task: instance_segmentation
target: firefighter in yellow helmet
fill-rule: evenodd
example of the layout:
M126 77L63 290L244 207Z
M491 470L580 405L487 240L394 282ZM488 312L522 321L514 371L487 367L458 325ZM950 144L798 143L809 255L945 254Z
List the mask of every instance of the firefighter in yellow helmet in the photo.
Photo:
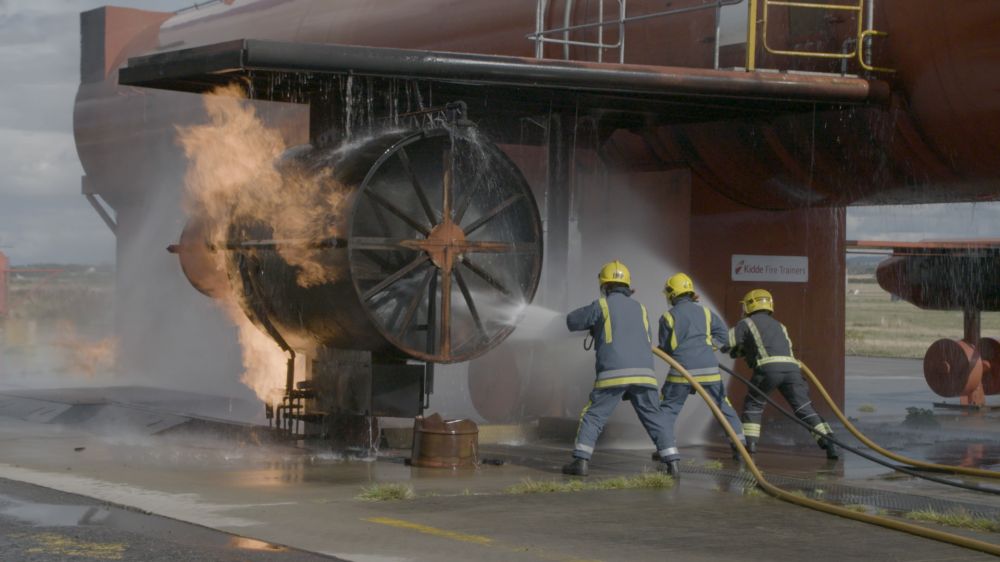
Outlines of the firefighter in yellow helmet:
M692 279L686 273L677 273L666 280L664 293L672 307L660 318L658 347L678 361L712 397L738 435L742 438L743 431L738 415L727 398L715 351L717 346L725 345L727 337L727 327L720 317L706 307L697 303L698 299ZM661 463L667 461L670 475L679 476L680 457L674 434L674 425L689 395L694 393L693 386L678 372L671 368L662 390L661 410L665 413L669 438L667 454L660 454Z
M570 331L589 331L593 338L596 355L596 378L590 398L581 415L573 453L573 461L563 467L563 474L586 476L596 442L608 418L623 399L628 399L650 437L661 452L665 452L667 435L658 402L657 383L654 375L648 315L644 306L632 299L630 271L619 260L603 265L599 274L601 297L588 305L570 312L567 317L567 326Z
M835 444L821 435L832 435L832 428L814 409L809 398L809 388L801 373L799 362L794 356L792 342L784 325L773 317L774 303L771 293L763 289L753 289L742 298L744 317L729 333L728 350L732 357L742 356L754 371L750 382L766 394L777 388L792 408L798 418L810 424L819 434L814 436L829 459L837 459L840 454ZM766 402L762 395L751 389L745 401L742 418L748 449L751 453L756 451L757 442L760 437L762 416Z

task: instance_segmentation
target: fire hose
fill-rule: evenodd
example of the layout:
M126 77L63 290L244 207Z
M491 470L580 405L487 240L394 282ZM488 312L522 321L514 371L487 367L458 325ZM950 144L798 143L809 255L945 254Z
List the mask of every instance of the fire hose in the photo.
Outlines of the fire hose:
M982 541L899 521L885 517L855 511L842 507L796 495L774 485L766 480L733 428L727 421L719 408L705 390L684 367L663 351L654 346L653 353L682 375L708 406L725 431L728 437L757 482L758 487L775 498L808 508L854 520L863 522L962 547L1000 556L1000 546Z
M818 379L808 366L800 362L803 373L815 387L845 428L866 446L882 455L901 463L917 468L937 472L943 472L988 478L1000 479L1000 472L983 469L935 464L917 460L894 453L879 446L858 430L847 418L834 402Z
M927 475L914 470L910 467L893 464L849 445L831 435L825 435L797 417L778 403L750 381L721 364L721 369L744 384L750 389L757 392L761 396L780 413L819 438L827 439L843 449L875 463L905 474L940 484L956 487L972 491L1000 495L1000 489L994 488L986 488Z

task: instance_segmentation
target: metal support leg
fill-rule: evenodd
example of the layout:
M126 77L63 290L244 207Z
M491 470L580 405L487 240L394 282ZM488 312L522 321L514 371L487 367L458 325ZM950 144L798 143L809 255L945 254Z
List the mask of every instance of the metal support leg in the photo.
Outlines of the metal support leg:
M547 279L544 301L548 307L558 310L564 310L568 304L566 286L568 271L571 160L574 143L574 128L570 122L571 116L564 114L553 114L549 117L548 128L548 178L545 196L546 229L544 270Z
M966 307L963 312L963 339L973 347L978 346L981 335L981 314L978 309L971 307Z

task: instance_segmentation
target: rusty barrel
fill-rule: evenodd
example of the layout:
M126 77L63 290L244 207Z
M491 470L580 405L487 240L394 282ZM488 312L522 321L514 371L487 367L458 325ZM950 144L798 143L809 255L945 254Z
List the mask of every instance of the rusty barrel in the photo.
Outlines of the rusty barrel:
M993 395L1000 394L1000 341L993 338L981 338L978 345L978 349L984 365L984 370L982 378L983 391L987 395Z
M980 386L983 376L984 366L977 350L970 344L961 340L939 339L928 348L924 357L924 371L925 379L931 389L940 396L949 397L968 395Z
M415 419L411 462L412 466L439 468L459 468L476 466L478 459L478 427L476 423L468 419L444 420L438 413L427 417L419 416Z

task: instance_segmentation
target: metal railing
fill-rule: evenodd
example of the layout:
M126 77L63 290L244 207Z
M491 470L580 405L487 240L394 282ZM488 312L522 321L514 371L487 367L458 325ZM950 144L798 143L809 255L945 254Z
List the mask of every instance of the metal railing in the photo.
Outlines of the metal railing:
M545 29L546 21L546 14L549 4L548 0L538 0L536 10L536 24L535 33L528 35L529 39L535 41L535 56L540 59L544 57L544 48L546 43L564 45L564 58L569 59L568 50L570 46L578 46L598 49L598 62L603 62L604 52L609 49L617 49L619 53L619 63L624 63L624 25L626 20L627 0L616 0L619 15L617 20L604 21L604 0L598 0L598 22L576 25L569 25L573 6L573 0L567 0L564 13L564 27ZM598 37L597 42L573 40L569 39L571 32L597 28ZM618 37L616 43L604 43L604 28L610 25L618 26ZM547 35L562 33L562 38L552 38Z
M544 57L544 48L546 43L564 45L564 59L569 59L569 46L577 46L597 49L597 62L604 62L604 50L618 50L618 63L625 63L625 24L646 20L712 9L715 11L714 69L719 67L719 53L721 30L721 11L723 7L742 3L745 0L717 0L711 3L631 16L627 16L627 0L614 0L618 5L618 18L605 20L604 0L598 1L598 21L570 26L570 22L574 0L566 0L564 14L564 23L562 27L546 29L546 20L549 4L549 0L538 0L536 10L536 25L535 32L527 36L530 40L535 41L535 56L540 59ZM570 33L596 28L598 35L597 41L583 41L570 39ZM605 43L604 38L605 27L617 27L618 32L616 41L612 43ZM555 34L562 34L562 37L549 37Z
M853 3L833 4L787 0L749 0L747 55L746 70L751 71L756 70L756 43L758 3L762 2L760 21L763 48L769 54L796 57L836 59L848 60L856 58L861 68L870 71L894 72L893 69L873 66L870 62L872 54L871 42L876 37L887 37L888 33L874 30L874 0L857 0ZM771 7L786 7L792 9L819 10L833 12L844 12L853 13L857 21L857 30L852 50L832 51L810 51L779 49L771 47L768 41L769 16Z
M877 37L887 37L888 33L874 29L874 0L849 0L839 4L790 0L748 0L746 71L756 71L757 34L759 25L764 49L769 54L798 57L837 59L846 62L855 58L861 68L868 71L895 72L889 68L872 65L872 42ZM721 13L723 7L741 4L745 0L718 0L697 5L632 16L627 14L627 0L614 0L618 7L616 19L605 19L605 0L599 0L597 7L597 21L571 25L574 0L565 0L562 27L546 28L550 4L549 0L538 0L536 7L536 23L534 33L528 34L528 39L535 42L535 58L544 58L545 44L563 45L563 59L570 60L570 46L597 49L597 62L604 62L605 50L618 50L618 63L625 63L626 24L645 20L713 9L715 13L715 34L713 68L718 69L721 37ZM857 32L844 43L845 48L840 51L805 51L773 48L768 42L769 15L771 7L785 7L791 9L838 11L854 13L857 20ZM597 41L572 39L572 33L597 29ZM609 27L617 28L617 39L613 42L605 42L605 29Z

